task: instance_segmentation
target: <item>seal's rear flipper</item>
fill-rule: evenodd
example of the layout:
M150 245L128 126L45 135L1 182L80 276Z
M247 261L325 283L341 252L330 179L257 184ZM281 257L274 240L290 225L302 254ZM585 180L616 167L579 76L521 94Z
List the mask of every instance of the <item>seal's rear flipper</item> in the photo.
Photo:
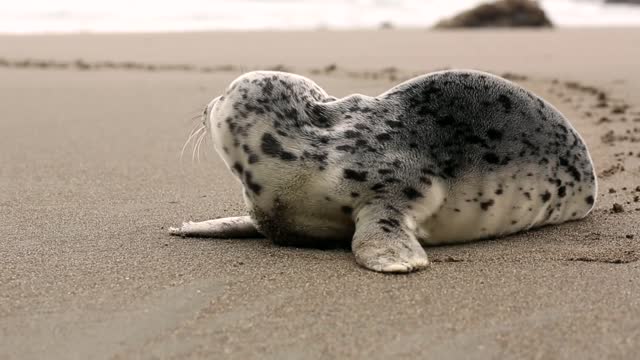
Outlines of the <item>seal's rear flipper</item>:
M223 218L199 222L185 222L179 227L169 227L169 235L187 237L199 237L222 238L249 238L264 237L257 230L249 216L243 216L239 217L233 217Z

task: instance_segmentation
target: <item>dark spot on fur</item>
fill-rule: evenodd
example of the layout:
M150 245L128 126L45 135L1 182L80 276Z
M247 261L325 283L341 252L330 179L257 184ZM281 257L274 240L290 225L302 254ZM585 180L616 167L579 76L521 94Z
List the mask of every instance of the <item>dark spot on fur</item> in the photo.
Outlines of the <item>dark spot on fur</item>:
M589 196L585 198L586 203L590 205L592 205L594 202L594 198L593 196Z
M491 128L488 130L487 131L487 136L488 136L490 140L501 140L503 136L502 132L498 130Z
M250 154L248 158L248 162L249 164L253 164L259 161L259 157L255 154Z
M347 138L351 139L353 138L357 138L361 137L361 133L353 130L348 130L344 132L344 136Z
M385 205L385 208L388 210L398 213L400 213L400 211L398 209L391 205Z
M499 164L500 162L500 158L494 153L488 152L490 153L486 153L483 155L483 159L490 164Z
M353 208L349 206L342 206L341 209L342 212L347 215L351 215L353 211Z
M399 121L387 120L386 123L389 127L394 128L401 128L403 127L403 123Z
M510 112L512 107L512 103L510 98L503 94L502 94L498 97L497 101L504 107L505 111L505 112L509 113Z
M495 192L496 195L500 195L503 194L503 189L499 188L501 189L497 189Z
M570 166L567 167L567 168L570 174L574 179L574 180L579 181L581 180L581 175L579 171L572 165Z
M356 192L351 192L351 197L356 198L360 196L360 194Z
M558 189L558 195L561 199L562 198L566 195L566 186L560 186Z
M391 135L387 133L384 133L376 135L376 139L380 141L387 141L392 139Z
M389 169L380 169L379 168L378 173L382 175L387 175L393 173L393 171Z
M548 202L551 197L551 193L549 191L545 191L542 195L541 193L541 198L543 202Z
M324 152L319 152L321 153L308 153L308 156L312 159L321 163L327 162L326 161L328 157L328 153Z
M385 188L385 184L379 183L372 185L371 190L372 190L376 192L380 192Z
M278 157L283 160L288 161L292 161L298 158L293 154L284 150L281 144L274 136L269 133L265 133L262 137L261 142L261 150L267 155L274 157Z
M235 162L232 168L236 170L238 174L242 175L244 171L244 170L241 164L237 162Z
M336 150L353 153L355 152L355 148L349 145L341 145L336 147Z
M367 172L365 171L358 171L350 169L344 169L344 173L343 175L345 179L348 179L360 182L362 182L366 181L367 177Z
M403 192L405 195L409 200L413 200L417 198L423 197L422 193L419 192L419 191L412 187L407 187L403 189Z
M260 184L253 182L252 173L249 171L245 171L244 176L245 182L247 186L251 191L257 195L260 195L262 188Z
M367 145L368 144L366 140L362 139L358 139L357 141L356 139L355 146L362 147Z
M494 204L494 200L493 199L489 199L489 200L480 203L481 208L486 211L487 210Z
M311 122L315 125L319 127L324 128L328 127L332 124L328 113L325 111L323 107L319 106L313 106L310 114ZM297 119L297 112L296 110L294 119L298 120ZM296 109L291 109L294 110ZM290 117L292 116L287 116Z
M381 219L377 222L380 224L388 226L395 228L399 227L400 225L399 221L395 219L389 218L387 219Z

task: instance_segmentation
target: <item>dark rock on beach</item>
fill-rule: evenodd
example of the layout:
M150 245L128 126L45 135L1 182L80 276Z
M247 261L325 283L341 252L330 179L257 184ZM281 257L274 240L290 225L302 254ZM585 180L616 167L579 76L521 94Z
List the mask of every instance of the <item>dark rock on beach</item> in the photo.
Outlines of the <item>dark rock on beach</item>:
M551 22L544 11L536 1L528 0L499 0L492 3L487 3L481 4L473 8L462 12L454 17L440 21L434 26L436 29L453 28L496 27L553 27Z
M640 5L640 0L605 0L605 3L614 4L625 4Z

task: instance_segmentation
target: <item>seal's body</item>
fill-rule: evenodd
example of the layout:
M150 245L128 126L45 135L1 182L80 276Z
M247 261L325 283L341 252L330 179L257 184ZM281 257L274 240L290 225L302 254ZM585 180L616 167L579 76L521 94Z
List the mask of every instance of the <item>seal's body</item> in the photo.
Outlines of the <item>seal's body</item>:
M200 223L187 223L174 234L225 236L223 229L256 229L278 244L319 245L337 240L350 240L358 263L377 271L404 272L427 266L426 254L420 245L461 242L509 234L539 226L583 218L592 210L596 194L596 179L592 163L584 142L562 114L547 102L515 84L489 74L473 71L443 71L414 78L376 97L353 95L340 99L333 98L312 81L297 75L275 72L251 72L235 80L224 94L210 103L205 114L205 122L218 152L231 170L243 182L245 198L251 217L233 218L234 226L224 219Z

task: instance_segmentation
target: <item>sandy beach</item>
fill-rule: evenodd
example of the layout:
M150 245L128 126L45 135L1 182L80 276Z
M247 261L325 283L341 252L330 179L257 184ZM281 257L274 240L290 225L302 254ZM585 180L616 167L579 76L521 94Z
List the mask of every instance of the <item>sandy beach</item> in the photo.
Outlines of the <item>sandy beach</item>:
M420 30L208 33L35 36L0 36L0 359L125 359L134 358L287 359L382 358L483 359L493 358L548 359L635 359L640 351L640 50L640 28L497 31L430 31ZM223 240L170 238L166 229L180 222L246 214L239 185L210 148L194 161L189 149L180 161L181 149L203 106L244 70L279 69L308 75L336 97L356 92L373 96L414 75L447 68L474 68L505 76L552 102L585 138L600 177L597 207L586 220L471 244L427 248L432 265L423 272L397 276L373 273L357 266L350 251L283 248L262 239Z

